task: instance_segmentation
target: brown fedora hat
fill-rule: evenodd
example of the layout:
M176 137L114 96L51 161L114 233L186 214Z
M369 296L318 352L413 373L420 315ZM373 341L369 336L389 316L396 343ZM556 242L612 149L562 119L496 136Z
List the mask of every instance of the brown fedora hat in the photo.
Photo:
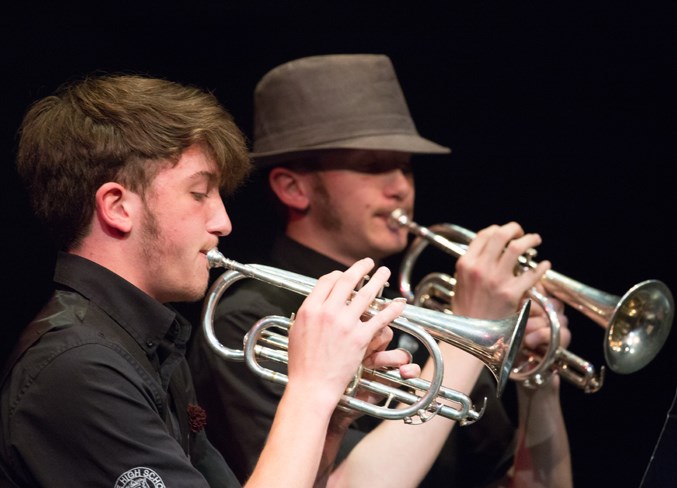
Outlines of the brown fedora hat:
M257 84L254 95L254 138L251 156L257 166L261 167L285 161L308 152L330 149L359 149L400 151L415 154L447 154L451 150L420 136L413 121L390 59L386 55L365 54L313 56L295 60L271 69Z

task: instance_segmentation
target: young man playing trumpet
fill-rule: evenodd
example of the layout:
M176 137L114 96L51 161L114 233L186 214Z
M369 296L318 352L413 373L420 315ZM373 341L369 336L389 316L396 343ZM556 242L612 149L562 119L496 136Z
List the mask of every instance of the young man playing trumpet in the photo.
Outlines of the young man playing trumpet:
M0 408L0 485L27 487L236 487L240 485L222 456L211 445L204 432L205 414L197 402L184 354L192 327L167 303L202 299L210 277L206 253L232 230L220 193L234 190L248 171L250 165L242 134L212 94L160 79L123 75L90 77L72 83L33 104L21 125L17 162L18 171L30 189L33 208L51 232L59 250L54 277L54 292L41 312L26 327L3 373ZM407 376L419 373L403 352L382 350L392 337L388 324L399 315L403 304L393 303L366 321L361 318L390 273L379 267L371 281L354 294L354 287L375 264L365 257L344 272L334 271L323 276L301 306L289 338L289 378L267 439L247 487L308 487L325 482L323 463L331 463L334 443L339 441L334 424L343 425L345 416L335 407L362 361L371 367L396 366ZM305 402L313 404L313 416L304 415Z
M329 55L298 59L273 69L260 80L255 91L255 120L253 158L257 170L264 173L284 218L284 232L273 245L272 252L256 261L313 277L337 266L346 267L365 254L378 262L406 248L408 231L388 225L389 214L398 207L413 215L414 185L411 167L411 155L448 153L449 149L421 137L416 130L389 58L378 55ZM409 487L422 486L571 486L571 472L568 442L559 402L559 379L555 376L542 388L530 390L518 384L519 417L517 430L500 402L495 399L495 382L477 358L446 343L440 343L445 365L444 384L480 401L485 396L489 401L484 417L471 426L454 427L455 422L437 417L416 427L390 421L352 426L347 433L339 466L329 476L331 486ZM213 440L242 480L248 477L256 462L257 453L269 433L282 390L254 375L243 364L223 361L200 336L196 337L190 358L200 398L210 412L210 425L217 427ZM513 314L550 265L543 261L535 270L516 276L514 270L518 257L541 242L538 235L525 233L517 223L510 223L481 230L455 268L457 284L453 301L454 314L492 320ZM244 282L220 301L214 323L218 339L225 344L237 344L257 320L266 315L290 315L301 300L289 292L252 282ZM534 314L528 324L523 346L535 350L549 341L550 334L544 317L533 306ZM565 326L560 339L564 348L571 336ZM431 373L428 361L422 375ZM410 343L402 339L400 348Z

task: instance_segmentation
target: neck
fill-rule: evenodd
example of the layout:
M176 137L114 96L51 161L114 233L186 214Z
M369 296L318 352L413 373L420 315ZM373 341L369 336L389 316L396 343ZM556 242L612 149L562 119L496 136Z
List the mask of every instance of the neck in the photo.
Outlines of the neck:
M360 259L368 256L362 256L357 257L348 252L337 248L334 244L334 240L331 235L322 229L319 229L314 226L308 226L301 221L297 221L288 224L285 232L288 237L305 246L329 258L346 266L350 266ZM374 259L377 260L374 256L369 256Z
M84 239L81 245L68 251L70 253L85 258L98 264L110 270L143 291L152 296L149 289L145 286L145 282L139 270L145 269L140 264L134 252L125 245L126 243L125 239L119 239L113 236L101 235L94 231Z

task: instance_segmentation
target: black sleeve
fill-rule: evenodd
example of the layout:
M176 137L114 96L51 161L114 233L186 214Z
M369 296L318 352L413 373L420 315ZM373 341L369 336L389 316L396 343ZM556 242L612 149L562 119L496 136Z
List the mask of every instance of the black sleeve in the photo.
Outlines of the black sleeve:
M168 433L149 392L136 369L115 350L105 345L88 343L67 350L30 375L30 379L18 385L26 391L15 396L17 401L10 420L11 443L17 464L31 479L27 485L36 486L103 487L128 486L130 482L146 480L151 486L191 487L209 487L208 482L192 464L177 441Z

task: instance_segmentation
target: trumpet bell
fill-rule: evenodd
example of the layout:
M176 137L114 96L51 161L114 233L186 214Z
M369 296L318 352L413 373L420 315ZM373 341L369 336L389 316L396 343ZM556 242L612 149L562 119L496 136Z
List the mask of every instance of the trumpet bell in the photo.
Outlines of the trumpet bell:
M653 279L635 284L621 297L590 287L550 269L543 278L545 287L552 295L570 305L606 330L603 347L606 365L617 374L630 374L638 371L650 363L661 350L671 330L674 314L674 299L670 290L663 282Z
M530 310L531 300L526 300L519 311L512 316L497 320L479 319L475 318L469 319L451 314L447 311L437 310L410 305L406 305L402 316L423 328L435 339L448 343L469 353L482 361L497 381L496 393L497 397L501 396L509 379L519 352Z
M604 349L606 363L615 372L622 374L631 374L641 369L651 362L661 349L669 334L674 314L674 300L670 291L663 282L656 280L647 280L634 286L620 299L609 320Z

